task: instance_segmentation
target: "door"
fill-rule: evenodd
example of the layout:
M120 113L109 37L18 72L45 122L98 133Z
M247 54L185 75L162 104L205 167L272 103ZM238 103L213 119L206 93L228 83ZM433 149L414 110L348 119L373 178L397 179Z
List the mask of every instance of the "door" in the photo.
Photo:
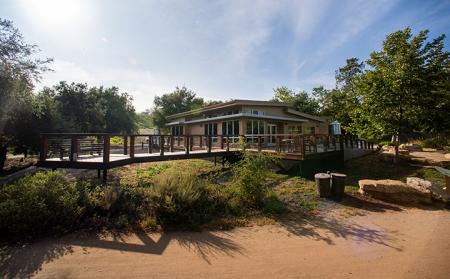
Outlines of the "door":
M277 125L273 124L268 124L268 136L269 134L268 141L268 145L273 146L276 144Z

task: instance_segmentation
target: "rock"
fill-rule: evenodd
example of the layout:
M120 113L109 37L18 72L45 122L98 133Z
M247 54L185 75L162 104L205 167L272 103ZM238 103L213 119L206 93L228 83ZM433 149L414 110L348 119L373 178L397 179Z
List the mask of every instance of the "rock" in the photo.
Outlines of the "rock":
M443 156L447 159L450 159L450 153L448 153Z
M431 186L431 182L429 189L427 183L414 179L410 179L410 185L401 181L388 179L386 180L359 180L360 193L374 198L390 202L399 203L424 203L429 204L432 202Z
M420 145L411 143L409 144L405 144L403 148L404 149L405 149L411 152L412 151L422 151L422 147Z
M399 152L400 155L409 155L410 151L405 149L400 149ZM394 152L395 154L395 149Z
M420 178L414 177L407 177L407 183L406 181L407 186L411 187L419 191L424 192L431 192L432 184L431 182Z

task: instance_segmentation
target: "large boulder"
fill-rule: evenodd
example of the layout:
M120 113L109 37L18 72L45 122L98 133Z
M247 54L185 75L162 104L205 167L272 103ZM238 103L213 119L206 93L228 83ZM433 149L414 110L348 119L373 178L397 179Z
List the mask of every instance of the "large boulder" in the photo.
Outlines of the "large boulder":
M359 192L370 197L390 202L406 204L404 203L422 203L429 204L432 202L431 183L429 187L425 180L410 178L407 183L397 180L359 180Z

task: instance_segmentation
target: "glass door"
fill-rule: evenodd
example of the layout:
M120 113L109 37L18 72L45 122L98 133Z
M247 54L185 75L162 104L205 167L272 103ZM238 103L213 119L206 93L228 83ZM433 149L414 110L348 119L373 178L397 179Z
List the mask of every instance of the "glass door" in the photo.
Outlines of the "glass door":
M277 133L277 125L275 124L268 124L268 136L269 134L268 141L268 145L271 146L275 146L276 142L276 136L275 136Z

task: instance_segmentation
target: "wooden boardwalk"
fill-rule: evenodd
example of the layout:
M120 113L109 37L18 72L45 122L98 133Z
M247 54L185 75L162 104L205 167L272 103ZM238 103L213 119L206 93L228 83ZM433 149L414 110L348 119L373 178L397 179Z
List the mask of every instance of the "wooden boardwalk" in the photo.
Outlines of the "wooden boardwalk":
M225 159L235 155L245 149L251 152L264 152L273 154L279 158L289 160L305 160L311 157L323 156L341 151L346 147L365 149L373 149L373 145L364 141L337 136L319 135L302 135L286 134L247 136L243 135L238 137L222 135L218 136L190 135L181 136L161 135L134 135L94 134L41 134L41 151L38 166L55 169L62 168L94 169L103 170L104 179L108 169L135 163L204 158ZM112 137L116 143L119 138L123 143L111 144Z

